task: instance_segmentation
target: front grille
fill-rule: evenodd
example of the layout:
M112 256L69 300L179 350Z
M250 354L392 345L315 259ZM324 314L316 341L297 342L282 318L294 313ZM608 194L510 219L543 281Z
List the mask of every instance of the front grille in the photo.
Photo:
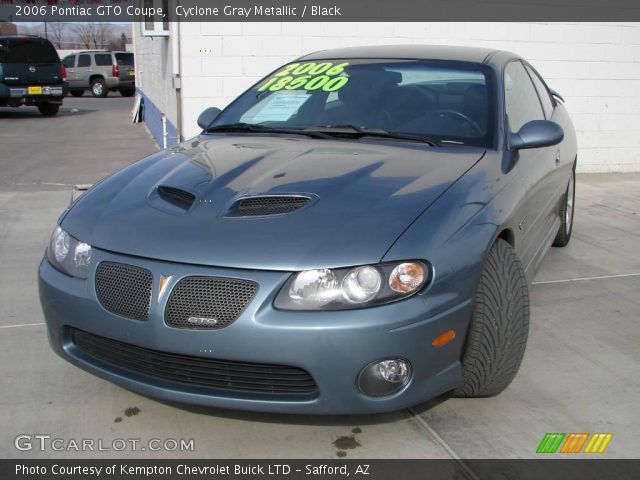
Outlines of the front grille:
M181 328L193 328L216 329L223 328L236 320L253 298L259 286L254 282L245 280L210 277L201 277L193 276L181 279L173 289L168 301L165 313L165 322L171 326Z
M105 364L154 379L160 379L170 383L219 390L226 390L264 394L285 395L309 395L317 392L317 387L312 376L303 369L288 366L220 360L163 352L136 346L71 328L70 332L72 341L80 352L89 357Z
M143 268L112 262L102 262L97 266L95 283L96 291L99 302L105 309L120 316L136 320L148 320L153 281L151 272Z
M281 214L286 213L290 213L306 205L311 199L303 196L263 196L261 197L253 197L242 199L236 202L230 210L229 216L261 216Z

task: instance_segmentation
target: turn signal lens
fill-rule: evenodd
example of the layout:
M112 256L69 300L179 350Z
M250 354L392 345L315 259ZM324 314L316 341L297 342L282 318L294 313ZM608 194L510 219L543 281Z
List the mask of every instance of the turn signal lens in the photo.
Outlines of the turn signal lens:
M456 335L454 328L443 333L437 337L432 341L432 346L438 348L443 346L454 340Z
M403 263L394 268L389 278L389 287L394 291L400 293L411 293L421 288L425 281L427 275L425 269L421 264L414 262L410 262L406 263Z

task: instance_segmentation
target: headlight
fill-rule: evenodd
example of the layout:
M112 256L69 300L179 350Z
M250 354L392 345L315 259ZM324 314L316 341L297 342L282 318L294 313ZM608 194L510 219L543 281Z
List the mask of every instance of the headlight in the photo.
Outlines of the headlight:
M68 275L78 278L87 279L91 260L91 246L72 237L58 226L53 233L47 251L47 257L49 261L55 268Z
M413 260L408 262L398 262L339 269L324 269L308 270L292 275L277 296L274 305L277 309L288 310L342 310L359 308L387 303L409 297L422 289L430 280L430 268L424 263Z

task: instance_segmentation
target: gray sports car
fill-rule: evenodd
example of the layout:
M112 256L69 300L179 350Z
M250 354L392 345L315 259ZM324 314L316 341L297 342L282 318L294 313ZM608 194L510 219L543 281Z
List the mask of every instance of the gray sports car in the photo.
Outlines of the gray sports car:
M550 90L532 66L513 53L472 48L413 46L331 49L307 55L272 72L224 109L208 108L198 119L202 134L119 170L92 187L61 216L39 270L40 295L52 348L70 363L131 390L170 401L250 410L309 413L363 413L401 409L445 393L466 398L499 394L514 379L526 349L529 317L528 285L550 246L566 246L572 233L577 137L560 95Z

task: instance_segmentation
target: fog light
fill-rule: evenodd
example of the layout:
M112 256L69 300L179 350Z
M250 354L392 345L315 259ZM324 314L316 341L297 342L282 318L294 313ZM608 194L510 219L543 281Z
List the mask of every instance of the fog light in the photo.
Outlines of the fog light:
M407 384L411 377L411 365L407 360L400 358L394 358L374 362L366 366L360 373L358 379L358 386L361 391L367 395L372 396L384 396L392 394L400 390Z

